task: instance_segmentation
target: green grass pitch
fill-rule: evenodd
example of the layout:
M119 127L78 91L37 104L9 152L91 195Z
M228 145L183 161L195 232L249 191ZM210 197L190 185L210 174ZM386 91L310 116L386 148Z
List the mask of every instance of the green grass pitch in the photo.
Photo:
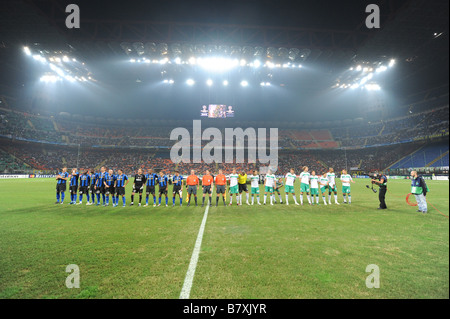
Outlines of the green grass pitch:
M449 219L438 212L449 215L449 183L445 181L429 181L430 192L427 197L430 203L428 214L416 213L417 208L406 205L405 196L410 191L409 180L390 180L387 198L388 210L378 211L378 195L365 187L367 180L356 180L356 184L352 184L352 205L311 206L279 205L229 207L210 207L190 298L199 298L449 298ZM55 205L55 181L51 179L29 179L23 180L0 180L0 298L178 298L181 290L205 209L200 207L171 207L171 197L168 207L101 207L67 204L71 199L67 192L65 205ZM80 288L68 289L65 284L68 275L65 271L68 264L77 264L80 270ZM366 288L366 267L375 263L380 269L380 288ZM127 188L127 206L130 202L131 183ZM342 198L338 181L339 203Z

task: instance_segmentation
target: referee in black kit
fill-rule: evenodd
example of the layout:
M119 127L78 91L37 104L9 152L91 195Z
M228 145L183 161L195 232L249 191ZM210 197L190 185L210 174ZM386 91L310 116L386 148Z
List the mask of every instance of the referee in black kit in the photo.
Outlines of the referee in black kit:
M380 206L376 209L387 209L385 198L387 190L387 178L384 174L380 174L377 172L374 173L374 178L371 180L372 184L377 184L379 187L379 196Z

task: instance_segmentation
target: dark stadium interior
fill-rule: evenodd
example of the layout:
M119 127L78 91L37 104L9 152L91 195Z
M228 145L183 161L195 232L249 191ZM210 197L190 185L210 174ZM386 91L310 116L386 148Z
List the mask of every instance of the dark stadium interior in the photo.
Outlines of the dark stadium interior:
M169 151L174 144L169 138L172 128L182 127L192 130L192 121L200 118L201 105L216 104L234 105L236 117L224 119L202 119L203 127L216 127L223 131L227 127L278 127L279 133L280 173L305 164L318 171L333 167L337 171L346 168L358 173L379 170L397 170L419 168L425 171L448 174L449 96L448 0L356 1L291 1L283 0L203 1L78 1L81 13L81 29L68 29L65 25L67 0L5 0L0 3L2 15L0 27L0 173L54 172L63 166L96 169L102 164L114 169L123 168L130 173L141 167L155 167L172 173L176 167L184 174L192 168L230 171L233 166L250 171L259 164L177 164L170 161ZM141 47L168 50L168 57L181 47L205 54L209 49L220 51L220 46L227 46L230 52L255 52L256 48L273 49L280 54L296 48L300 53L285 67L250 67L242 65L224 73L215 73L187 64L139 61L148 54L139 51ZM85 81L47 83L39 80L47 69L47 65L24 53L24 46L33 51L61 51L73 58L93 78ZM391 60L396 64L385 72L373 72L382 89L373 91L349 88L353 70L358 66L387 65ZM367 29L365 7L371 3L379 4L381 15L381 30ZM185 85L188 78L196 79L195 85ZM238 85L243 79L249 82L248 88ZM209 77L214 84L209 87L204 83ZM218 85L225 79L230 82L228 86ZM270 87L259 85L266 81L271 81Z

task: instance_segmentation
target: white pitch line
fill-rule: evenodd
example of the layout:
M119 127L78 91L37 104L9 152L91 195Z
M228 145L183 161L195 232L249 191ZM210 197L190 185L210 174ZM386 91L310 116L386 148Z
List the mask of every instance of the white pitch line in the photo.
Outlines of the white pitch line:
M207 205L201 225L199 231L189 265L184 282L180 295L180 299L189 299L190 293L192 286L195 273L199 257L200 250L202 242L203 235L208 214L209 209L209 205Z

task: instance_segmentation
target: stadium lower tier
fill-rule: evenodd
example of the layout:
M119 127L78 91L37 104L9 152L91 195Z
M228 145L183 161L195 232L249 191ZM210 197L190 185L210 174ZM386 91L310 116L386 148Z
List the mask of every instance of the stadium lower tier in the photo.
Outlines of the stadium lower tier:
M239 171L250 172L269 165L258 162L254 163L225 163L223 156L221 163L175 163L171 161L169 149L149 149L93 148L75 147L17 141L12 141L8 139L0 139L0 173L55 173L63 167L77 168L81 171L87 169L97 170L102 166L115 170L121 169L128 174L136 172L140 168L145 169L152 168L158 171L162 170L167 174L173 174L176 169L185 176L192 168L201 174L207 169L214 173L221 169L228 175L234 167ZM425 160L420 167L441 165L448 167L448 137L445 141L439 141L431 144L425 141L378 147L349 150L336 149L330 150L296 150L287 151L279 150L278 155L278 173L283 174L293 168L299 172L303 166L308 166L310 171L314 170L319 174L331 167L338 173L343 169L355 172L369 172L394 168L409 168L413 167L408 159L416 157L420 153Z

